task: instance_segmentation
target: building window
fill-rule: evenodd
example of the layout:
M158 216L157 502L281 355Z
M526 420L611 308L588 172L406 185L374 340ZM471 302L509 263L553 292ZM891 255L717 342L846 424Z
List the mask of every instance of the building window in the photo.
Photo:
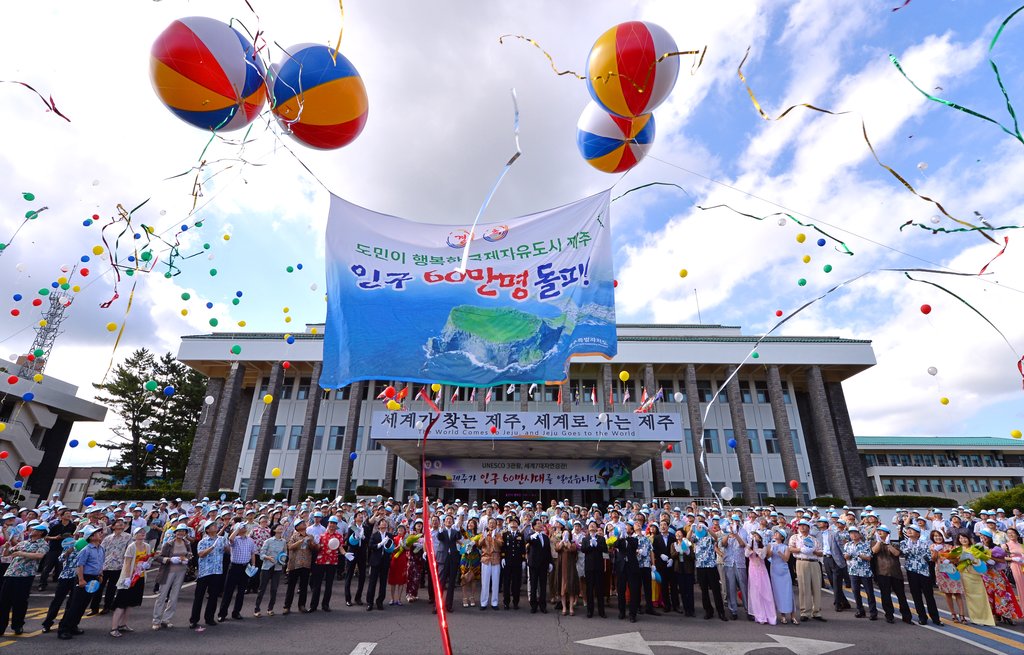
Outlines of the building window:
M698 401L701 403L708 403L713 395L711 382L707 380L697 380L697 387Z
M975 467L979 467L982 465L981 462L981 458L977 455L972 455L970 456L971 466Z
M968 479L968 487L971 492L976 493L979 491L978 485L976 479Z
M287 496L292 490L294 486L294 479L289 478L289 479L282 478L280 493Z
M965 488L964 481L959 479L953 481L957 492L960 493L965 493Z
M282 381L280 400L290 400L292 397L294 380L290 380L286 376Z
M674 380L668 379L664 379L660 380L657 380L657 389L652 390L648 390L648 394L656 394L659 389L663 392L663 402L675 402L675 384Z
M989 485L988 480L982 479L978 481L979 485L980 491L985 493L989 492Z
M240 480L239 491L239 496L244 499L247 495L249 483L249 478L243 478Z
M706 453L711 453L718 454L721 452L717 429L705 429L703 432L703 445Z
M942 485L940 480L936 479L932 479L931 482L932 487L932 491L938 493L942 493Z
M755 483L756 488L756 492L758 496L758 502L761 502L761 500L768 495L767 483Z
M768 386L766 381L754 381L756 399L758 404L769 404L768 390Z
M410 499L415 494L419 488L418 484L418 480L414 478L414 479L402 481L402 494L400 499L404 501Z
M276 482L276 480L272 478L263 480L262 493L266 494L270 494L274 493L274 489Z
M311 378L301 378L299 381L299 386L296 395L296 400L304 400L308 398L310 393L311 382Z
M893 483L891 479L886 478L882 481L883 483L883 490L889 493L893 492Z
M362 388L362 400L365 401L371 397L371 393L375 384L373 381L364 381Z
M768 454L778 454L779 452L775 429L763 429L765 444L765 452Z
M952 480L946 478L945 483L945 491L948 493L952 493L954 490L954 485Z
M327 447L328 450L341 450L343 446L344 435L346 430L345 426L331 426Z
M912 458L913 465L919 467L924 465L923 455L919 454L914 454Z
M257 399L262 399L269 391L269 382L267 378L261 378L260 383L259 390L257 394Z
M904 479L896 479L895 481L896 491L902 493L906 491L906 485Z
M792 489L785 483L773 483L774 493L775 497L789 497L792 493Z
M931 492L930 481L925 479L919 481L919 487L921 492L926 493Z
M990 455L985 455L984 458L984 465L987 467L992 467L996 466L994 458Z
M693 444L692 440L693 436L692 429L688 428L684 428L684 440L682 445L686 453L693 454Z
M911 465L911 460L909 456L910 455L902 454L899 457L899 465L902 466L907 467Z
M746 430L750 447L751 454L760 454L761 452L760 441L757 429L748 429Z
M797 429L791 429L790 433L791 439L793 446L794 451L797 455L801 453L800 440Z
M284 444L285 426L281 425L275 426L271 443L271 449L282 449Z
M583 380L577 380L575 385L572 388L572 399L575 404L587 404L591 403L591 394L592 390L596 389L596 380L592 379L585 379Z
M347 400L350 398L351 386L346 386L336 390L334 396L334 400Z
M322 390L321 399L323 401L329 401L331 398L331 390L327 389L323 389L325 390Z
M258 442L259 432L260 427L258 424L252 426L250 430L249 441L247 446L249 450L255 450Z
M742 383L741 381L740 385L740 391L743 404L753 404L753 396L750 387L749 383Z
M781 384L783 399L784 404L791 404L792 402L791 396L788 384L788 382L782 380Z
M325 432L325 426L321 425L317 425L315 429L314 440L314 450L320 450L323 445L323 439Z
M293 425L290 429L288 444L288 450L297 450L300 448L302 435L302 425Z
M864 464L865 468L868 468L876 466L876 456L873 454L865 454L864 457Z
M554 403L558 400L560 385L541 385L538 389L534 391L534 395L533 399L539 401L549 403ZM564 399L564 392L563 394L563 401Z
M720 385L716 383L717 390L719 394L718 397L718 402L721 404L728 404L728 394L726 389L724 385Z
M306 495L310 495L315 494L317 486L318 480L310 478L311 479L307 479L305 493Z
M326 497L333 497L337 496L338 479L324 479L322 482L321 488L319 493Z

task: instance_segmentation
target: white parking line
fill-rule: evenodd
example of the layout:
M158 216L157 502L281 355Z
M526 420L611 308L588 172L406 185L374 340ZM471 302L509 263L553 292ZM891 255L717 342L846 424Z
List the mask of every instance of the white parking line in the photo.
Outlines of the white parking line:
M353 651L351 651L350 655L369 655L374 649L377 643L373 642L361 642L357 644Z

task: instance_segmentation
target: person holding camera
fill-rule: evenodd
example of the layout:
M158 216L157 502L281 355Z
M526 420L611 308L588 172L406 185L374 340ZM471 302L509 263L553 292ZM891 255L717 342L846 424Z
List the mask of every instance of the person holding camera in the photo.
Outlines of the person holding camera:
M912 623L912 616L905 592L902 571L899 561L900 549L891 543L891 527L884 525L879 525L875 532L875 541L870 548L875 557L875 572L881 594L882 604L886 622L894 624L894 608L892 600L892 594L896 594L902 619L907 624Z
M871 566L872 555L871 548L862 538L861 529L854 524L848 531L850 540L842 547L843 554L847 564L847 569L851 578L851 587L856 605L855 618L864 618L866 614L864 609L861 591L866 593L870 620L877 620L877 612Z
M188 525L180 524L174 528L173 539L163 544L156 560L161 563L158 579L160 590L154 605L152 630L171 627L171 621L174 615L181 587L184 581L186 569L191 555L191 546L188 538L189 530Z

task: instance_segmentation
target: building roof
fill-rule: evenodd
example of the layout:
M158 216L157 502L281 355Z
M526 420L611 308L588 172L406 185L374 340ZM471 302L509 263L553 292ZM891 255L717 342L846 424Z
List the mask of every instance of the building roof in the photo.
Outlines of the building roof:
M858 448L867 447L895 449L910 447L917 448L962 448L1000 450L1020 450L1024 453L1024 440L1000 437L982 436L945 437L937 436L919 435L917 436L856 436L856 444Z

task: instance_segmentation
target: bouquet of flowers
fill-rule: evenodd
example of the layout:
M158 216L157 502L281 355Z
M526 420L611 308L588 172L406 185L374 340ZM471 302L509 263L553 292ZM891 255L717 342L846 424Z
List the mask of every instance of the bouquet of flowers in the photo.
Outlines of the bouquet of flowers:
M978 544L975 544L965 550L961 545L955 548L949 553L950 560L955 559L957 562L956 568L961 572L965 570L969 566L973 568L978 574L984 574L988 568L988 562L991 561L992 557L988 549Z

